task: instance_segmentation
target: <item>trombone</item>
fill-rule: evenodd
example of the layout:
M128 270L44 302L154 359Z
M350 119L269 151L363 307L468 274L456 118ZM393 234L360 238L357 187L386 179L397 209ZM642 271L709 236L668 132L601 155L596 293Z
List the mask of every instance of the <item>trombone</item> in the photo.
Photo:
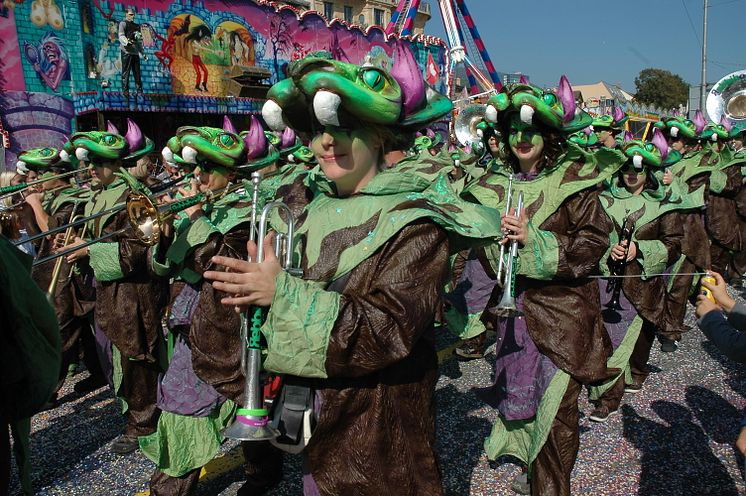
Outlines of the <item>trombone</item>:
M56 179L61 179L78 174L79 173L88 171L88 168L80 168L74 170L37 180L27 183L23 183L15 185L12 185L0 188L0 200L7 198L32 186Z
M506 244L501 245L498 266L497 277L499 282L502 281L503 293L501 299L497 306L496 312L498 316L505 317L514 317L522 315L516 304L516 276L515 272L516 266L516 260L518 256L518 240L511 240L506 262L505 258ZM506 215L509 215L512 209L513 187L514 177L512 173L509 177L508 190L506 196ZM524 205L523 191L518 193L517 204L515 208L515 216L520 217L523 211Z
M103 211L79 219L70 223L63 225L57 227L26 238L23 242L34 241L41 238L67 230L70 227L75 227L101 217L116 213L128 207L126 201L117 204ZM183 177L163 184L158 187L151 190L151 195L142 195L151 198L155 198L165 194L169 194L172 190L181 186L181 183L191 179L192 175L187 175ZM13 242L15 246L23 243L20 242ZM97 241L103 240L99 238Z
M244 392L244 404L237 410L236 419L224 432L225 437L245 441L255 441L270 440L279 436L279 432L269 424L269 413L264 404L260 379L261 357L260 331L266 313L263 308L256 306L241 314L241 322L240 337L243 347L241 359L241 367L245 377ZM295 220L289 207L280 201L267 203L262 210L257 233L254 221L250 233L250 239L257 242L257 263L264 261L264 239L267 232L269 214L274 210L284 210L287 216L287 233L277 233L274 249L284 269L294 275L302 275L302 269L292 267L292 248L294 244ZM252 221L256 220L258 209L259 186L262 179L261 173L255 172L252 176Z

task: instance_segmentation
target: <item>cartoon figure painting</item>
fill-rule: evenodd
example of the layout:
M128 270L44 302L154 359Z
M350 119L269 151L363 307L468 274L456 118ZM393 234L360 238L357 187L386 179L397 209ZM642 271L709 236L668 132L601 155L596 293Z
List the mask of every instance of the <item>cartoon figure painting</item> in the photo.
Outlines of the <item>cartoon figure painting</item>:
M209 53L222 57L223 50L211 48L212 42L212 32L206 25L201 24L194 27L191 32L185 39L189 44L192 54L191 60L196 76L195 90L200 91L208 92L207 82L209 76L207 67L201 58Z
M44 83L46 85L54 91L57 91L60 85L63 80L70 80L70 69L69 58L64 46L63 40L49 31L40 41L38 46L28 42L24 42L24 53L26 58Z

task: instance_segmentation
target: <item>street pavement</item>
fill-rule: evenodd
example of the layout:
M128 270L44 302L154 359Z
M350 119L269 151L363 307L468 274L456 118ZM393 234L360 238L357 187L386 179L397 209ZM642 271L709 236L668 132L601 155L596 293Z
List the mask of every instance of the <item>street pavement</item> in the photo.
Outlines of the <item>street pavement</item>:
M652 372L640 394L625 396L620 412L601 425L587 419L592 408L582 393L580 407L581 448L573 474L572 491L574 495L664 496L699 495L738 495L746 490L741 469L744 461L733 448L746 402L746 366L736 364L723 357L696 327L691 307L686 321L695 328L686 334L675 353L661 353L656 342L650 360ZM103 388L84 396L76 395L71 386L88 374L84 372L75 376L61 391L59 408L39 414L33 418L31 445L34 466L32 477L38 495L122 495L145 494L153 465L138 452L127 456L112 455L109 444L125 426L109 388ZM491 385L494 344L484 359L461 363L449 357L455 339L441 329L438 338L442 359L441 376L437 386L438 438L445 490L448 495L513 495L510 485L520 468L508 460L490 462L483 453L483 440L489 433L497 412L478 399L474 390ZM219 458L210 464L199 486L198 495L233 495L241 484L240 451L235 442L226 442ZM302 495L300 456L286 456L284 480L269 496ZM14 468L11 495L20 491Z

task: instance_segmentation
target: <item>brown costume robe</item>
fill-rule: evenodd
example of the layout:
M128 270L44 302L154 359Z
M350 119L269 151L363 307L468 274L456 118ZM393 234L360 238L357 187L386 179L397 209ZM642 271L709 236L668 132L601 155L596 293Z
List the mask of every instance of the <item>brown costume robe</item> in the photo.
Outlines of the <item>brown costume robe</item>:
M62 360L59 380L55 393L62 387L70 365L78 362L79 354L83 351L83 360L91 376L99 377L103 375L96 351L95 342L91 330L92 318L95 302L95 291L93 287L93 273L86 260L77 261L78 273L71 272L74 264L69 263L63 258L54 296L54 306L61 338ZM62 203L50 216L48 221L49 229L69 223L73 215L82 214L84 206L71 201ZM54 268L57 263L56 259L33 268L32 276L42 291L47 291L51 282ZM53 254L53 244L51 240L42 238L37 256L38 260Z
M149 248L139 241L130 226L127 211L122 210L106 220L102 227L100 218L94 220L89 228L89 237L95 237L127 227L125 232L113 238L119 245L119 262L123 278L111 281L97 281L96 292L95 323L121 353L122 381L119 393L128 402L128 422L125 434L135 436L150 434L155 430L159 412L156 406L157 381L160 370L160 354L163 347L161 320L168 296L168 281L153 278L147 269ZM125 202L129 189L125 188L117 201ZM90 201L94 203L93 212L100 211L96 206L97 193Z
M566 199L562 205L541 224L540 229L553 232L559 244L558 268L555 277L547 281L529 279L518 275L516 284L525 288L523 307L529 335L541 353L550 358L556 366L570 375L570 381L546 441L532 465L531 491L533 495L570 494L570 477L579 446L578 412L578 398L582 383L588 384L604 382L616 376L620 370L607 368L606 363L612 352L612 346L599 311L600 297L597 280L587 277L597 272L599 261L608 248L612 225L598 198L599 189L591 188L579 192ZM497 318L495 311L502 294L497 287L483 315L484 324L490 326Z
M656 330L667 335L678 329L677 323L669 321L670 313L666 306L659 304L666 299L667 289L667 281L665 277L660 276L645 280L639 277L630 277L622 279L622 288L625 295L643 319L642 327L629 361L634 384L642 385L649 372L647 365ZM668 255L667 266L673 265L681 255L681 243L684 236L680 220L680 214L674 211L663 215L640 227L635 233L635 240L659 240L665 245ZM606 407L612 412L617 410L624 394L625 380L623 374L608 391L603 394L597 403ZM633 260L625 266L625 275L642 276L642 266Z
M730 261L730 252L741 252L746 248L746 244L743 236L744 228L740 226L736 198L742 186L741 162L725 168L727 179L723 191L717 194L710 192L705 217L707 231L712 239L710 250L711 254L712 270L724 274Z
M711 268L710 263L709 237L705 229L702 211L678 211L675 214L682 226L683 236L681 243L681 253L686 257L677 272L681 274L690 274ZM679 341L682 333L690 330L683 324L686 312L688 296L695 276L691 275L676 275L666 296L665 306L669 315L668 320L673 328L663 332L668 339ZM708 198L709 178L709 173L703 173L692 176L687 182L689 193L693 192L705 185L705 198ZM709 159L709 155L704 153L700 164L705 165Z

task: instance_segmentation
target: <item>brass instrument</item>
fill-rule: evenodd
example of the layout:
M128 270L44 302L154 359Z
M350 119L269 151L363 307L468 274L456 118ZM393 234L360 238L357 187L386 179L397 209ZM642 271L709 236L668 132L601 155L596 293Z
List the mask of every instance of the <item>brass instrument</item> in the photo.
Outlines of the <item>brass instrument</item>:
M723 116L730 120L736 128L746 129L746 70L740 70L729 74L720 79L710 90L706 99L705 107L708 115L711 120L716 123L720 123Z
M265 310L260 307L252 307L246 312L242 313L240 336L244 348L241 359L241 364L245 379L244 392L244 405L238 409L235 421L225 430L224 435L228 438L245 441L258 441L275 439L280 433L269 424L269 413L264 404L260 379L261 358L260 329L265 317ZM295 221L288 206L278 201L268 203L262 210L257 232L254 228L258 210L259 188L262 178L261 173L255 172L252 176L252 227L249 237L257 243L257 263L264 261L264 239L267 232L268 216L272 210L284 210L287 216L287 233L277 233L275 252L284 269L295 275L303 274L300 270L292 267L292 250L294 239Z
M501 245L500 256L500 260L498 264L498 281L502 275L502 283L503 293L500 301L498 304L496 314L502 317L514 317L522 315L516 304L515 268L515 264L518 254L518 240L511 240L507 257L507 261L504 262L505 244ZM511 174L509 181L509 190L506 196L506 215L509 215L512 208L512 189L513 175ZM518 193L517 203L515 209L515 216L520 218L524 207L524 202L523 191ZM503 276L502 269L503 265L505 268Z
M115 205L110 208L88 216L67 224L39 233L24 240L23 242L32 241L60 232L65 231L70 227L75 227L95 219L116 213L127 208L127 201ZM182 183L191 179L192 175L188 175L181 178L162 184L157 188L153 188L147 198L154 199L161 195L168 194L177 188L182 186ZM21 242L15 242L14 245L18 246Z
M621 291L623 284L621 279L617 277L624 275L627 262L626 260L634 231L634 226L628 214L624 220L622 225L620 237L620 243L626 241L626 244L623 258L612 263L610 267L612 276L618 276L609 281L606 292L611 292L612 296L605 306L608 309L614 311L625 310L620 304Z
M486 105L476 104L472 104L463 108L456 117L453 127L457 140L464 146L470 146L474 149L483 148L481 131L476 126L485 119Z
M51 280L46 294L48 302L52 305L54 305L55 294L64 260L62 257L59 257L56 262L53 270ZM66 246L70 241L73 235L74 227L69 227L66 231L64 237L64 245ZM68 224L82 217L82 215L76 215L77 205L73 209Z
M11 196L33 186L56 179L62 179L89 170L86 168L81 168L74 170L30 182L7 186L0 189L0 200Z

